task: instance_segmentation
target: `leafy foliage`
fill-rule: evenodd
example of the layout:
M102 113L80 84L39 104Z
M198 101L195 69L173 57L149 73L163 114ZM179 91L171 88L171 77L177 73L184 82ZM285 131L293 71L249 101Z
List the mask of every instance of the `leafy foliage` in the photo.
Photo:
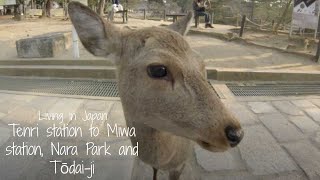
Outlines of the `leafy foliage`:
M232 13L239 14L246 14L250 17L253 11L253 19L258 19L265 23L266 21L270 22L273 20L277 21L281 16L284 10L285 6L289 0L210 0L211 3L214 10L215 14L224 14L223 10L226 6L232 8ZM182 11L191 10L192 8L192 0L171 0L172 2L176 2L179 7L181 7ZM289 10L285 16L284 21L286 23L291 21L293 5L291 3ZM155 0L149 0L150 2ZM252 9L252 4L254 5Z
M288 2L288 0L276 0L278 1L272 0L256 0L255 2L254 15L255 17L260 19L263 21L269 21L269 22L273 20L277 21L282 15L286 5ZM289 11L285 14L284 21L282 22L286 23L290 22L292 17L293 4L291 4L289 8Z

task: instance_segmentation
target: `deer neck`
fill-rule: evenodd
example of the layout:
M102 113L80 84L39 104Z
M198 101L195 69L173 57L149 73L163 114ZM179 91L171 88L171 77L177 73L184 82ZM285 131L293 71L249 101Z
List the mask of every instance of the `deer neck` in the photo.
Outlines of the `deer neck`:
M165 169L170 169L181 165L187 161L190 156L192 151L193 143L189 140L172 134L167 132L157 130L146 125L140 123L136 123L133 121L127 121L128 126L135 127L136 131L136 137L131 137L132 144L139 144L139 158L146 163L151 165L156 168Z

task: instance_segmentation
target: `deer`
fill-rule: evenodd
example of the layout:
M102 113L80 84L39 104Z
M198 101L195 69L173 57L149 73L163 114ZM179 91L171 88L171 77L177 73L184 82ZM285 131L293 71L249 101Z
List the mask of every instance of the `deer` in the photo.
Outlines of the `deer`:
M240 123L224 105L216 94L207 80L205 65L203 60L198 53L191 49L184 37L189 30L190 24L193 19L193 12L189 13L178 21L166 27L151 27L132 30L117 27L100 16L86 6L78 2L70 2L69 7L69 16L83 46L95 56L106 57L113 54L120 99L122 104L124 115L127 126L136 128L136 137L130 137L132 144L139 142L139 159L153 168L153 180L157 179L157 170L163 170L169 172L169 180L178 180L185 164L192 154L194 144L196 143L206 150L213 152L222 152L239 144L244 135Z

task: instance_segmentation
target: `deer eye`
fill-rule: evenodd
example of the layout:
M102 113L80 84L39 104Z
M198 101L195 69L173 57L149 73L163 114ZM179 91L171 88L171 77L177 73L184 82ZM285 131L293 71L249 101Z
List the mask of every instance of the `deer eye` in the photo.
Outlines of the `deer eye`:
M148 70L148 75L152 78L162 78L167 76L168 72L167 73L167 68L165 66L161 65L150 65L149 67L148 65L147 72Z

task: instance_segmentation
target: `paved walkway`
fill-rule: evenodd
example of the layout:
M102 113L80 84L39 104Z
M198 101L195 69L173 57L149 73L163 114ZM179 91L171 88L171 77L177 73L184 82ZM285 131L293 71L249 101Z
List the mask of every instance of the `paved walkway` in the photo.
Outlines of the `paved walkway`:
M118 137L113 133L108 138L107 124L111 125L118 124L118 127L126 127L120 100L99 100L58 97L23 95L0 93L0 169L1 179L87 179L86 176L90 175L90 171L85 169L85 175L70 176L54 173L55 165L49 161L58 160L69 163L83 163L88 169L93 161L95 172L92 179L100 179L125 180L134 177L133 179L151 179L151 169L137 161L133 161L135 156L119 156L118 151L120 146L127 147L131 145L127 137ZM195 154L188 167L193 170L183 173L184 179L190 179L193 175L194 179L209 180L217 180L221 179L240 180L263 179L300 180L309 179L316 180L320 179L320 96L315 97L283 98L279 97L263 98L259 97L237 98L230 96L224 96L229 98L222 100L226 105L241 121L245 131L245 138L238 147L223 153L210 153L195 146ZM51 127L55 121L57 127L69 126L80 127L83 131L82 137L75 138L61 137L47 137L46 128ZM40 145L44 156L4 156L10 152L7 148L13 145L13 141L17 145L22 145L23 141L28 145ZM107 113L107 120L93 122L92 126L100 128L100 134L92 139L89 132L91 122L80 120L86 113ZM56 148L59 141L61 145L77 145L79 155L72 156L73 149L69 149L67 156L51 155L50 146L52 141ZM16 133L14 138L13 126L7 125L14 123L26 127L39 127L39 137L35 137L35 130L32 137L17 137L21 132L16 127ZM104 155L106 149L102 148L101 155L86 155L86 142L92 142L101 146L106 142L111 148L106 150L112 156ZM51 113L63 113L64 117L63 121L56 116L56 120L44 120L44 112ZM69 113L76 113L77 120L70 120ZM64 165L57 163L57 172ZM164 173L160 173L160 179L164 179ZM40 122L38 111L42 113Z

